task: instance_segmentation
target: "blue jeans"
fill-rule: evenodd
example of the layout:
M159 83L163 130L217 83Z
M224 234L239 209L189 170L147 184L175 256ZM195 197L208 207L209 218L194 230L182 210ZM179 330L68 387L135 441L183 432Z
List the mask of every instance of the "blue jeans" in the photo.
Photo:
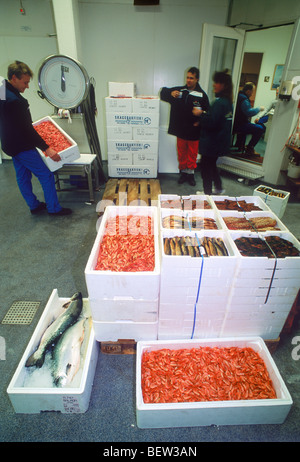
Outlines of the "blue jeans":
M248 144L248 146L254 147L258 142L264 133L266 129L263 125L255 124L249 122L249 123L237 128L236 131L237 132L244 135L251 134L252 136Z
M43 189L45 201L46 203L48 212L52 213L60 211L62 208L58 200L55 184L54 174L47 167L36 149L21 152L12 158L16 173L16 178L20 191L31 211L39 206L40 202L33 192L31 179L32 177L32 173L37 177Z

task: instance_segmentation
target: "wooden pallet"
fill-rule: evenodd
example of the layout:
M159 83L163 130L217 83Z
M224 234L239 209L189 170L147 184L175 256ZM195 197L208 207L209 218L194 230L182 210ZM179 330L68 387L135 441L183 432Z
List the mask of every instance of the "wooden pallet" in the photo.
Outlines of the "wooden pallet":
M156 205L158 199L158 195L161 194L160 182L156 179L120 179L112 178L107 181L105 190L103 194L102 201L107 201L109 206L109 201L116 205L142 205L147 206Z

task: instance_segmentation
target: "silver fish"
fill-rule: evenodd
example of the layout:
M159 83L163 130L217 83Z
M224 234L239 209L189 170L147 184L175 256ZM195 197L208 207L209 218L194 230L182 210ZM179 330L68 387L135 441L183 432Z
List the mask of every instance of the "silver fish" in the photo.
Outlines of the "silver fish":
M81 357L81 347L85 333L85 326L86 318L78 320L73 326L68 328L58 341L52 353L52 374L55 386L63 387L71 383L79 369Z
M67 309L55 319L48 327L45 331L41 338L39 345L37 349L27 360L24 367L30 367L34 366L39 368L43 365L45 358L46 353L59 339L62 334L72 325L76 322L78 318L82 311L82 295L79 291L70 298L72 299L63 306Z

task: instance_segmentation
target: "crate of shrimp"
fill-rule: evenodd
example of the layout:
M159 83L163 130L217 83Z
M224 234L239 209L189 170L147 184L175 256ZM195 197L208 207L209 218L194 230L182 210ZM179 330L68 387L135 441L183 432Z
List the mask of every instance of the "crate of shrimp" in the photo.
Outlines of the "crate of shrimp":
M95 300L112 299L117 296L119 300L126 297L143 300L156 300L159 294L160 266L158 235L157 207L129 206L107 206L85 269L86 282L90 298Z
M149 342L138 342L136 358L136 416L138 428L184 427L218 425L280 424L284 422L292 406L292 398L264 342L260 337L232 338L222 339L218 338L191 340L161 340Z
M16 413L31 414L46 411L57 411L67 414L84 413L88 409L97 362L98 354L98 348L94 333L88 299L83 298L80 292L75 293L71 298L60 298L56 289L54 289L7 389L8 396Z
M39 152L43 160L51 171L55 171L62 167L65 163L71 163L76 159L80 158L80 154L78 146L76 142L54 121L51 117L47 116L33 123L33 127L46 143L60 155L61 160L57 162L53 160L48 156L42 150L38 149Z

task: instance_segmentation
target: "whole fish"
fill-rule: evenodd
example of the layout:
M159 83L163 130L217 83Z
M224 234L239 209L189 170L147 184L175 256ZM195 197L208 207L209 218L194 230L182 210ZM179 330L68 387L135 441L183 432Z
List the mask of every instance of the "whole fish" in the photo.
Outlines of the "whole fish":
M65 332L67 328L74 324L77 320L82 311L82 295L79 291L70 298L72 299L63 306L67 309L59 315L48 327L45 331L41 338L39 345L37 349L27 360L24 367L30 367L34 366L39 368L43 365L45 358L46 353L58 340L61 335Z
M55 385L59 387L63 387L71 383L74 377L79 370L81 357L81 347L84 337L86 319L81 319L72 326L68 328L58 341L52 353L52 374Z

